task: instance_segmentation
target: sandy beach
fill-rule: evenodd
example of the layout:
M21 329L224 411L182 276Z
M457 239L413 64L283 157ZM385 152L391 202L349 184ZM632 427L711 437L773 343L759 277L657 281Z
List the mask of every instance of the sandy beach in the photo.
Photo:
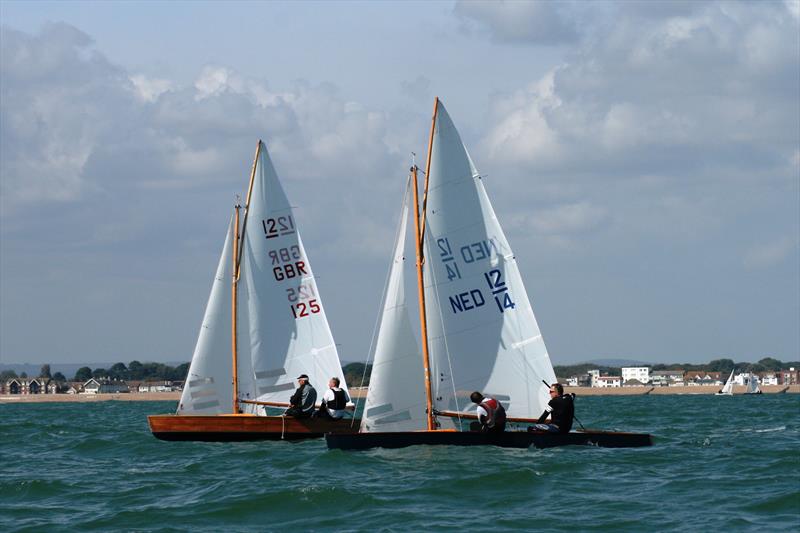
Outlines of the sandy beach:
M104 394L49 394L27 395L0 395L0 404L21 403L66 402L128 401L179 401L181 392L165 392L163 393L126 393ZM714 395L720 388L715 386L653 387L645 386L641 387L609 388L574 387L565 387L565 391L580 396L615 396L638 395ZM782 392L785 388L787 393L800 393L800 385L786 386L782 385L762 386L763 394L773 394ZM351 388L350 392L353 399L365 398L367 388ZM742 386L734 386L734 394L743 394L746 388Z

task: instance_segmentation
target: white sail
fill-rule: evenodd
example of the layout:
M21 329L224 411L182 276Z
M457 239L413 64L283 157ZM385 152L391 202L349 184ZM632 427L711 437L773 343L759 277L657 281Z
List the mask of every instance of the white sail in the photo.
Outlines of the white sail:
M549 398L546 384L556 381L554 372L520 275L513 253L498 221L480 178L444 106L439 103L432 143L425 232L425 285L429 347L431 356L433 401L436 409L467 411L475 408L468 399L471 391L480 391L501 401L511 417L538 417L543 411Z
M730 375L719 394L732 395L733 387L734 379L733 381L734 374L734 370L732 370Z
M409 180L406 187L390 270L384 293L383 308L380 316L369 388L361 424L361 431L381 432L392 431L409 431L425 428L425 404L424 375L420 349L413 332L406 303L404 266L408 263L404 257L411 190Z
M296 220L270 159L265 145L261 143L243 231L240 269L238 319L239 398L264 401L288 402L300 374L307 374L320 396L330 377L339 377L342 388L346 387L338 355L311 267L300 237Z
M195 348L177 412L179 414L210 414L231 413L233 409L231 347L231 309L233 221L230 222L224 244Z
M756 394L760 392L759 384L758 383L758 379L755 373L750 372L748 376L746 394Z

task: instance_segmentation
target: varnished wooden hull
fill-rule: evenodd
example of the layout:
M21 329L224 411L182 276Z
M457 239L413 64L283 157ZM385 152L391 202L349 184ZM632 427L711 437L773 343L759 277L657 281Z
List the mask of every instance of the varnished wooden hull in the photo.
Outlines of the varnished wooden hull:
M517 448L528 448L532 446L539 448L547 448L559 446L578 445L604 447L637 447L650 446L654 443L651 435L632 433L589 430L562 434L534 432L510 431L498 434L489 434L476 432L432 431L372 433L344 434L326 434L326 441L329 449L360 450L379 447L386 448L401 448L418 445L487 446L493 446Z
M360 420L349 419L335 420L313 418L299 419L290 417L242 415L150 415L148 421L151 431L157 439L172 441L242 441L265 440L296 440L314 438L321 438L325 434L354 433L358 431Z

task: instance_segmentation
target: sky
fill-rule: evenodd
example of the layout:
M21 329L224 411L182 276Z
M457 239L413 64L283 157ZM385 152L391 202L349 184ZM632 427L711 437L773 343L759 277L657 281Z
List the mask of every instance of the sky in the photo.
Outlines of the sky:
M264 139L293 206L342 361L366 360L388 266L403 189L413 153L423 161L434 96L442 98L473 159L515 253L553 364L614 357L650 362L702 362L718 358L799 360L800 340L800 1L722 2L205 2L22 2L0 1L0 364L190 360L236 195L245 191L257 139Z

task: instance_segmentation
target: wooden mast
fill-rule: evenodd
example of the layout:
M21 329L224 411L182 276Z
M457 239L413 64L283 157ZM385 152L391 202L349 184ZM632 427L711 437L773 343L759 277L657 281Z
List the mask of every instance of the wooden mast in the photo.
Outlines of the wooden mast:
M424 242L424 234L427 209L426 210L430 167L431 161L431 153L439 101L437 96L435 99L434 106L429 136L429 140L425 172L425 177L422 208L421 234L421 238Z
M258 158L260 154L262 143L263 142L259 139L251 170L251 173L249 182L248 191L245 203L245 208L244 219L242 227L241 235L244 236L248 218L249 207L253 189L255 174ZM237 281L238 281L242 247L239 251L239 255L237 256L235 268L235 274Z
M436 97L434 107L428 149L423 196L422 217L420 222L420 207L418 193L417 167L415 164L411 169L413 181L415 216L415 237L419 308L426 397L427 428L430 432L436 429L436 423L433 411L430 362L427 329L426 308L424 292L424 278L423 274L424 254L423 246L424 238L424 219L426 206L428 186L428 175L430 167L431 153L436 115L438 104L438 99Z
M240 411L239 407L238 380L238 342L237 338L238 298L238 285L240 274L241 255L243 246L240 246L240 241L243 237L247 221L247 216L252 193L257 163L260 152L262 141L259 139L251 171L245 206L244 220L242 226L241 236L239 230L239 213L241 207L237 201L235 217L235 224L233 248L233 271L232 294L232 374L233 396L233 413L237 415Z

